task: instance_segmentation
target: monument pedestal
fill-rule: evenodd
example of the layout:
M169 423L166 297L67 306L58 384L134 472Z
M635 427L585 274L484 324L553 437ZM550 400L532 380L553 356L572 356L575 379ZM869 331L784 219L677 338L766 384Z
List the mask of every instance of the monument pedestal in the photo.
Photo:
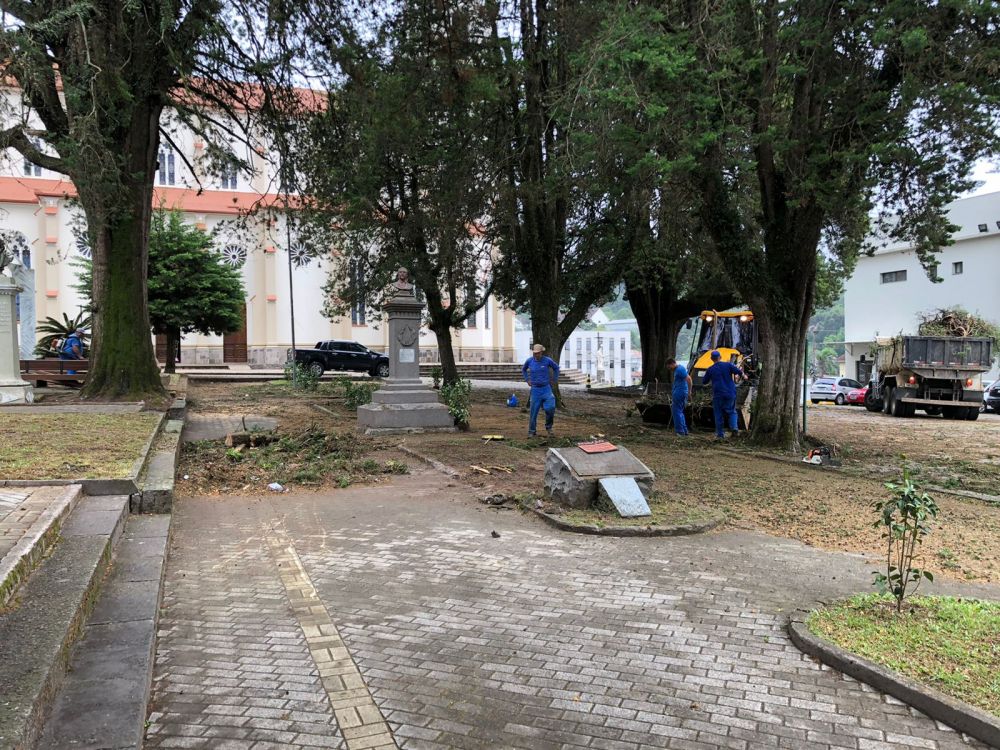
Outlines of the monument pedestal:
M33 386L20 378L19 349L16 332L16 314L15 297L22 290L8 277L0 274L0 405L21 405L34 403Z
M389 359L390 375L381 388L373 393L372 402L357 409L358 430L367 435L378 435L423 432L456 432L454 421L446 406L438 401L437 393L423 384L419 376L419 334L423 304L401 289L383 308L388 318Z

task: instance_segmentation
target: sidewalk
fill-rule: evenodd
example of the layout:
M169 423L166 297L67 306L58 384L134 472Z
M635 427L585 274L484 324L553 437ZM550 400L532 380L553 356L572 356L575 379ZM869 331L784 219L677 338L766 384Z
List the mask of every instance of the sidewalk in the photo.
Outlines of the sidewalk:
M518 513L488 509L474 500L470 489L416 465L413 474L373 487L287 495L182 500L177 503L163 609L147 747L263 748L280 747L523 748L527 750L578 748L817 748L966 750L983 747L838 673L818 665L789 642L782 624L790 611L870 587L869 567L860 556L824 552L787 540L746 531L663 539L608 539L562 534ZM999 588L950 584L936 590L997 598Z

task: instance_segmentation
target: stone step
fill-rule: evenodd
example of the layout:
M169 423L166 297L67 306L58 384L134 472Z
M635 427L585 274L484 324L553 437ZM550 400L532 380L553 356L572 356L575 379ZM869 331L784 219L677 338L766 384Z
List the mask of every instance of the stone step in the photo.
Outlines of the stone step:
M155 640L170 524L170 515L134 515L129 517L110 572L71 659L69 672L54 702L37 748L48 750L114 748L137 748L141 746L154 664Z
M0 617L0 748L34 748L53 698L63 680L73 647L92 608L128 515L129 496L80 497L62 526L59 538L48 557L22 585L7 610Z
M39 563L58 538L60 527L81 495L82 489L79 485L31 487L0 489L0 608L4 607L15 595L19 586Z

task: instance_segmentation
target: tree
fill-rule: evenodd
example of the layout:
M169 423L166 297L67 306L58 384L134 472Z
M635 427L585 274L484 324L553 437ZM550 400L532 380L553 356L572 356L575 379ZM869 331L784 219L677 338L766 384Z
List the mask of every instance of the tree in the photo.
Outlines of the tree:
M497 101L497 74L489 59L487 4L480 2L405 0L369 31L371 39L362 42L358 18L348 19L338 33L343 45L334 50L324 49L316 67L329 71L331 80L343 73L342 83L331 89L329 106L310 120L299 143L302 190L309 195L305 230L319 246L330 246L331 234L339 256L327 287L329 316L342 315L363 301L378 307L398 267L406 266L427 304L429 326L435 334L445 385L459 380L451 336L488 301L492 286L493 249L481 230L496 197L496 183L486 157Z
M167 345L165 372L174 373L182 334L194 332L220 335L237 331L242 326L242 312L245 306L245 292L240 272L226 264L214 249L211 235L184 222L181 212L160 209L153 214L149 235L148 302L151 326L154 333L165 335ZM93 267L90 261L80 261L81 272L76 289L89 298L92 293Z
M161 137L172 144L171 131L162 115L168 106L176 122L192 129L223 153L232 137L249 138L251 116L285 98L274 84L278 63L287 58L288 40L280 51L271 41L271 4L258 0L113 0L102 3L66 3L55 0L1 0L0 52L6 78L19 88L20 96L5 101L0 149L12 147L34 163L70 177L86 216L94 266L94 317L92 363L81 396L88 398L142 398L163 393L149 334L150 327L145 284L153 183Z
M530 314L533 342L543 344L556 360L566 340L594 303L600 303L621 279L628 250L616 241L603 220L606 205L589 200L592 194L580 189L573 148L578 131L573 98L581 74L573 55L600 18L593 12L598 4L572 0L513 0L496 5L509 10L511 18L493 17L493 34L497 58L505 70L501 127L497 134L502 146L494 151L501 180L500 200L494 208L490 231L503 254L496 287L512 307L525 310Z
M615 39L618 57L630 70L659 66L658 88L635 90L634 100L670 134L671 149L660 154L671 169L685 174L697 191L695 206L718 256L738 293L753 308L760 332L762 376L755 406L752 437L755 442L792 448L798 444L797 407L809 319L815 307L817 275L825 271L839 277L850 271L872 227L889 239L910 241L925 261L951 240L943 207L967 186L969 169L982 156L997 149L996 126L1000 103L996 96L997 18L989 4L970 2L866 2L747 0L722 4L699 2L647 2L631 13L611 16L602 39ZM633 90L631 78L621 81L624 96Z
M245 292L240 271L226 264L214 249L211 236L195 227L184 223L180 212L161 210L154 214L150 232L148 281L150 320L154 332L165 335L167 346L165 372L174 372L182 334L194 332L221 335L239 330L242 325L245 305Z

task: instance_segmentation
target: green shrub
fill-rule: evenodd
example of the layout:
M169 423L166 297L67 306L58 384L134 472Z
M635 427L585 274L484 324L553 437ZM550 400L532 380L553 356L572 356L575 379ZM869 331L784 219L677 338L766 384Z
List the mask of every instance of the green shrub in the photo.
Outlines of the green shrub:
M461 379L453 383L443 385L440 390L441 396L456 424L462 430L468 430L471 416L470 407L470 399L472 387L470 380Z
M319 383L319 377L301 363L292 361L288 361L285 365L284 370L285 379L295 388L299 390L312 391L316 390Z
M372 399L372 393L379 388L378 384L361 382L357 383L346 377L338 378L338 382L343 388L346 407L353 411L363 405L370 403Z
M916 589L922 579L933 580L933 576L929 571L914 567L913 563L917 548L930 530L929 523L938 513L938 507L932 498L915 484L908 469L904 466L902 483L887 482L884 486L894 495L891 499L874 503L873 507L880 518L872 525L876 528L883 528L883 537L886 541L885 572L873 571L874 583L882 593L891 593L895 599L897 611L901 610L905 597Z

